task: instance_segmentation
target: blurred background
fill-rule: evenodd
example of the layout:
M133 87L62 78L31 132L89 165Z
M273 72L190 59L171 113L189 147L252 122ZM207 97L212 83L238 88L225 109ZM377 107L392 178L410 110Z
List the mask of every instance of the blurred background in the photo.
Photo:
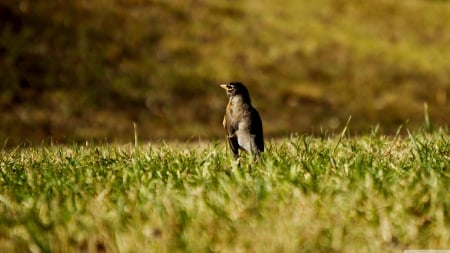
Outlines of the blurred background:
M50 140L61 142L92 140L130 142L134 139L133 122L137 123L140 141L162 140L217 139L223 137L222 119L227 97L218 84L238 80L244 82L250 90L255 107L261 112L267 137L283 137L291 133L308 134L323 131L340 131L351 114L350 131L355 134L370 132L376 125L385 134L395 133L402 124L410 128L422 127L424 123L424 104L427 103L430 119L436 126L446 126L450 121L448 98L450 87L450 2L442 0L390 0L368 1L326 0L305 1L287 0L281 2L264 0L232 1L222 0L1 0L0 5L0 144L40 143Z

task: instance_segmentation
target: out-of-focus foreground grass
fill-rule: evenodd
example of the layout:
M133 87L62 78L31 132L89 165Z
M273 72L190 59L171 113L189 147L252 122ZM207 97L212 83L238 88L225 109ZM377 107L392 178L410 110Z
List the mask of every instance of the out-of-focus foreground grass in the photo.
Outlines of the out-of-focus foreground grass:
M447 96L450 89L450 5L449 1L415 0L350 1L332 0L304 1L287 0L282 3L271 1L124 0L84 1L5 0L0 3L0 139L14 145L27 140L38 141L45 138L78 140L91 139L127 140L133 137L132 122L137 122L141 139L164 138L216 137L222 135L221 118L226 99L217 84L238 79L249 85L255 105L262 114L267 135L275 136L291 132L311 132L322 128L333 130L342 126L351 114L354 131L366 131L369 125L380 124L382 130L390 132L406 121L411 128L423 122L423 104L427 103L434 122L444 124L450 122Z
M450 157L450 138L447 130L430 135L423 132L414 133L407 137L389 137L375 134L352 138L342 136L319 138L307 136L287 138L268 142L267 149L258 163L252 165L243 156L240 168L230 161L231 157L223 145L145 145L133 147L129 145L63 145L0 150L0 252L262 252L374 252L401 252L406 249L450 249Z

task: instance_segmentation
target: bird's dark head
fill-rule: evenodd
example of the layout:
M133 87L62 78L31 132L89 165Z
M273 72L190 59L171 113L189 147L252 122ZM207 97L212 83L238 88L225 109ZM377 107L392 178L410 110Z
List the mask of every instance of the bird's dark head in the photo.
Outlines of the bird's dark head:
M249 103L250 102L250 98L248 90L245 86L245 85L240 82L232 82L225 84L221 84L220 87L226 90L227 95L231 98L235 97L236 96L241 96L244 101Z

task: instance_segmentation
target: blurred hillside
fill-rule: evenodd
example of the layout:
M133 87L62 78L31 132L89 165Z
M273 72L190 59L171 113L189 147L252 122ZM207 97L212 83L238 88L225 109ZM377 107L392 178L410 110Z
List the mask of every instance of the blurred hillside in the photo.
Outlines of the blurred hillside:
M138 123L140 140L160 139L219 138L223 136L222 117L227 98L217 84L234 80L244 81L249 88L255 105L263 116L267 136L280 136L292 132L305 133L341 129L348 117L352 114L351 131L366 132L377 123L383 132L392 132L407 121L409 127L422 126L424 119L424 102L428 103L431 120L436 124L445 125L450 122L448 95L450 90L450 1L408 0L353 1L335 0L302 1L286 0L281 4L275 1L141 0L54 1L40 0L1 0L0 5L0 141L15 144L29 141L37 143L50 138L60 141L103 139L115 141L131 141L133 137L133 122Z

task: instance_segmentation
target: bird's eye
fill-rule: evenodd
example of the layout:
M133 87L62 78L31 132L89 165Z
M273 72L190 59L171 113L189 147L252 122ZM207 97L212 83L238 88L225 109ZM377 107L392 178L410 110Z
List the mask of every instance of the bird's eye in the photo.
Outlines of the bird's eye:
M234 85L230 84L227 85L228 90L230 90L230 91L234 89L236 87Z

